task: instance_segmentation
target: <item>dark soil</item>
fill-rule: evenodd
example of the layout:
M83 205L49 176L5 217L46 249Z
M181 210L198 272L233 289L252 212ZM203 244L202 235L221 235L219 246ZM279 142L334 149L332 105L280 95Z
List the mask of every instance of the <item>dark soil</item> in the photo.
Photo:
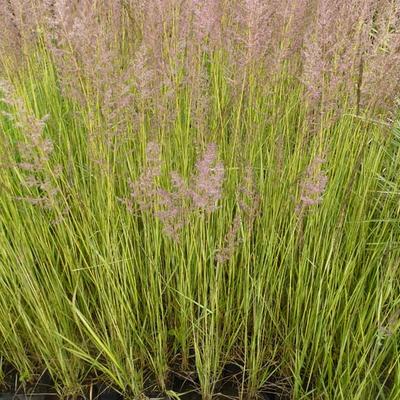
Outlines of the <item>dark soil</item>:
M0 400L60 400L54 388L54 383L48 374L41 375L37 382L30 384L18 385L18 376L12 369L8 369L6 376L5 384L0 389ZM239 389L242 375L240 368L233 364L225 367L223 372L221 381L216 386L214 400L238 399L239 395ZM171 374L169 385L170 389L176 393L180 394L180 400L202 400L202 396L199 392L199 383L195 376L189 380L178 374ZM124 400L123 396L117 391L103 384L88 384L87 387L91 387L90 393L75 400ZM259 400L282 400L290 398L282 393L278 393L267 389L259 394ZM148 390L145 394L149 400L170 400L165 395L156 391Z

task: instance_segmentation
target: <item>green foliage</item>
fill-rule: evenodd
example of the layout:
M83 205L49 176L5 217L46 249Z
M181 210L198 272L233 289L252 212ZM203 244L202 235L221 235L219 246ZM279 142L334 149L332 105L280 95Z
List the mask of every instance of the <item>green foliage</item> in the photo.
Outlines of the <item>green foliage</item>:
M43 52L18 75L8 75L28 114L41 118L49 114L42 136L51 139L54 149L39 171L57 187L57 198L46 208L26 200L42 196L44 189L26 186L26 177L20 165L18 143L29 139L29 127L18 126L18 106L3 103L1 108L15 117L0 117L1 166L0 171L0 358L14 366L26 382L47 370L57 383L60 395L78 395L87 381L98 377L127 395L138 399L154 381L162 392L177 396L169 387L171 372L197 377L204 400L212 397L226 364L235 363L241 368L240 391L242 399L254 398L265 387L288 394L295 399L398 399L400 383L399 314L400 306L399 255L400 132L363 115L354 115L351 110L339 116L322 115L318 124L303 100L303 87L287 72L268 90L257 84L257 75L249 72L246 83L235 96L231 91L221 55L216 54L208 66L210 107L206 131L193 125L189 87L182 86L176 97L174 122L153 129L151 111L142 109L139 125L126 124L127 138L116 146L107 146L102 139L105 130L100 109L93 104L79 105L68 100L61 92L51 59ZM187 180L195 171L195 160L209 142L215 142L225 169L224 193L216 211L192 213L176 241L167 236L154 213L134 207L131 213L120 200L129 197L128 181L137 179L145 168L145 148L149 140L159 142L163 164L159 184L168 189L170 171L176 171ZM240 190L249 165L254 172L256 192L260 200L255 219L241 218L233 254L225 264L215 260L240 209ZM326 161L317 168L328 180L318 203L301 207L302 188L310 177L307 169L320 155Z

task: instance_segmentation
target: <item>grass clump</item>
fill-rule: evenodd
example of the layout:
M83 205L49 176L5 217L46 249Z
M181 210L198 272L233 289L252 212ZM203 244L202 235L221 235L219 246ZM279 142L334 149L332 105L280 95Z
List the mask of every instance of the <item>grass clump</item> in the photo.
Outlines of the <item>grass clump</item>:
M1 44L0 195L0 365L13 365L23 383L33 382L46 370L62 397L87 395L87 387L96 382L111 385L128 398L143 398L157 392L175 399L181 396L173 385L175 375L191 381L204 400L220 393L228 369L235 365L237 396L242 399L256 398L264 392L276 393L283 399L398 399L400 391L399 336L400 285L398 271L400 132L396 99L398 83L396 62L396 6L393 2L328 2L210 1L43 2L22 1L1 5L0 16L7 22ZM18 52L10 43L19 42Z

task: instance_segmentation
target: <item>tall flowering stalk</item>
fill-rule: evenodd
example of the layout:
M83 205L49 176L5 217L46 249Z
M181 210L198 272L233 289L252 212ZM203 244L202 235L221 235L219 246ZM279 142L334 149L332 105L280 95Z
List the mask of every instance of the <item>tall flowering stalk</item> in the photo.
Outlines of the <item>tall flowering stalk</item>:
M222 34L223 5L221 0L188 0L192 14L193 22L192 21L194 35L196 42L200 44L203 49L207 51L211 50L212 48L221 44Z
M197 172L193 178L190 190L190 196L193 202L194 206L209 213L216 210L218 201L222 198L222 188L224 176L224 167L222 163L217 160L217 148L215 144L211 142L207 147L201 159L196 162L196 170Z
M342 2L330 2L326 0L319 0L317 6L315 20L315 24L310 25L310 30L306 35L305 48L303 53L304 61L303 81L305 84L309 101L315 107L320 107L323 100L323 94L337 90L335 87L337 81L334 74L334 63L336 62L340 44L339 32L335 29L335 24L340 23L341 9ZM328 86L330 90L326 90Z
M109 148L115 146L115 138L126 134L127 122L132 111L133 99L132 89L133 71L132 65L122 65L120 48L118 44L122 35L121 31L122 27L115 23L120 20L119 0L112 5L107 2L99 3L86 0L82 1L75 1L55 0L52 13L48 17L49 32L47 36L47 43L52 53L57 66L64 94L78 102L90 111L99 110L101 118L97 118L97 124L92 131L92 135L100 135L103 141ZM93 123L95 119L91 118Z
M323 194L325 191L328 180L326 173L322 169L322 165L327 161L320 156L316 156L312 161L305 171L305 175L300 183L300 198L296 207L296 212L299 214L303 213L306 209L317 205L321 203L323 199Z
M218 202L222 197L222 189L224 174L223 164L217 160L216 144L212 143L208 145L201 159L197 161L196 166L197 173L193 175L188 183L175 171L171 172L172 190L168 191L157 184L156 180L161 174L160 148L156 142L150 142L146 150L147 158L146 170L141 174L137 180L129 183L131 191L130 198L122 200L130 211L134 210L135 202L141 211L149 211L162 222L165 235L178 240L180 231L188 222L191 215L200 211L208 214L217 210Z
M183 76L183 83L190 93L191 115L195 128L201 133L206 132L209 112L210 108L209 77L204 55L207 54L212 58L214 52L221 48L221 42L223 35L222 21L223 13L223 2L219 0L185 0L182 5L178 23L177 44L174 50L176 58L179 60L178 65L178 69L182 70Z
M177 172L173 171L171 174L172 190L170 191L160 188L158 191L160 209L156 211L155 215L158 217L163 224L163 230L166 235L173 239L178 241L181 230L189 221L191 211L189 199L189 192L187 184L181 176Z
M223 240L223 244L217 249L215 259L218 263L223 264L229 261L233 257L236 250L242 241L240 234L240 230L242 226L246 230L248 235L251 235L255 219L260 214L261 198L256 186L253 171L251 167L247 166L245 170L244 176L242 181L238 188L237 197L238 208L231 225Z
M15 64L21 64L24 60L22 56L28 54L28 51L32 49L39 36L39 25L44 24L45 9L49 0L0 0L0 54L4 57L11 58Z
M227 263L234 255L237 248L240 244L242 240L239 236L241 224L241 219L240 214L236 214L230 227L227 233L225 234L222 246L219 247L216 252L215 259L216 262L222 264Z
M152 81L144 85L151 90L150 102L152 121L155 127L163 127L171 125L175 118L174 97L176 93L176 88L174 84L178 70L177 52L174 50L176 38L176 17L179 3L175 0L155 0L145 1L141 0L139 3L145 24L143 26L141 48L145 49L146 65L146 71L150 73L153 77Z
M394 87L398 88L399 84L398 76L399 20L399 7L397 3L389 1L378 2L374 0L338 1L319 0L316 4L313 21L305 35L305 43L303 51L303 68L302 79L305 85L309 102L314 108L324 113L331 112L338 114L344 100L359 111L360 105L364 108L373 108L390 109L389 99L394 97Z
M136 181L129 181L129 187L131 191L130 198L123 200L130 211L134 211L134 203L138 204L140 210L145 211L153 209L159 192L156 180L161 175L161 160L160 158L161 154L159 145L155 142L149 142L146 151L146 168Z
M307 33L307 28L310 24L310 18L312 15L312 0L298 0L294 1L290 0L286 0L281 2L283 6L277 17L282 21L282 35L280 48L278 54L280 61L284 60L289 61L293 56L295 59L303 47L306 31Z
M3 55L9 57L18 58L18 51L21 47L21 34L18 26L16 22L16 17L8 1L2 0L0 3L0 50Z
M235 16L236 28L233 32L234 38L237 44L242 50L236 55L240 56L237 60L239 64L246 65L250 63L254 64L257 61L265 57L273 44L271 41L274 27L273 22L273 15L276 10L276 6L273 1L255 0L240 0L235 11ZM240 32L238 33L236 29Z
M159 205L162 210L155 212L163 223L164 227L164 232L173 239L178 239L180 230L190 221L190 215L199 211L203 211L209 214L213 212L217 209L218 202L222 197L222 187L224 175L224 167L222 163L217 160L216 144L210 143L207 147L201 159L196 162L196 173L190 178L190 182L186 183L184 179L176 172L171 172L171 178L173 190L169 192L163 189L159 189Z
M154 101L153 108L159 107L157 121L163 120L163 114L172 113L170 102L173 94L175 78L179 75L179 57L196 58L198 48L207 52L223 50L230 54L239 70L245 65L261 66L272 73L283 58L293 65L301 64L296 73L302 72L302 80L306 87L309 100L313 106L328 110L339 109L338 99L342 95L365 107L386 109L393 106L391 99L398 91L399 5L393 0L356 0L352 1L304 0L236 0L228 5L220 0L188 0L181 2L174 0L97 1L85 0L1 0L0 5L0 47L3 58L15 58L15 54L32 47L43 32L54 56L64 92L85 104L89 101L101 105L106 131L124 132L124 118L133 108L133 101L130 91L135 72L127 66L126 61L132 60L140 42L146 49L148 63L157 78L151 82L155 98L168 93L163 101ZM122 43L132 26L134 31L133 43ZM120 51L124 45L127 53Z
M322 166L326 161L322 156L316 156L311 162L307 168L300 183L300 195L295 208L295 212L298 218L298 232L299 244L298 249L299 253L302 251L304 242L305 220L308 211L310 211L323 202L323 195L326 189L328 178L325 172L323 171Z
M375 6L370 5L369 10L369 23L364 34L363 49L363 55L364 65L363 70L364 74L360 88L361 100L361 104L364 108L377 109L380 111L393 110L397 107L395 100L398 96L400 83L400 5L398 1L383 0L378 2L369 1Z
M22 200L44 209L50 209L58 205L59 188L56 184L55 179L60 173L60 166L54 166L50 171L50 159L53 152L53 142L44 136L44 130L47 117L39 119L29 112L21 98L17 97L12 86L7 82L3 81L0 85L0 90L4 96L0 101L13 108L14 113L7 114L12 119L23 135L23 139L17 142L18 157L18 161L9 163L9 167L14 167L18 169L22 176L24 188L21 189L23 193L28 188L29 194L21 196L16 196L16 200Z

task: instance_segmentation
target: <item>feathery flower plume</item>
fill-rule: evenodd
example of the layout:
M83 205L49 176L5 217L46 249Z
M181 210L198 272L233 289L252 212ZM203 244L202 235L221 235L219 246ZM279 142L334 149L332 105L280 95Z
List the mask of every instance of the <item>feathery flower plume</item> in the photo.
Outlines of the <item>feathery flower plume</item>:
M399 92L400 82L400 3L397 1L383 0L375 3L375 7L370 6L368 10L369 24L364 34L363 40L364 50L363 59L364 63L362 85L360 89L362 106L366 108L372 108L391 111L396 107L395 100Z
M278 55L283 60L290 60L290 57L295 57L303 47L304 40L307 29L311 22L312 9L311 5L313 0L298 0L294 1L290 0L286 0L282 2L282 7L277 17L282 21L281 40L281 44Z
M0 81L0 89L4 96L0 101L14 108L15 112L13 119L20 130L23 134L23 140L19 141L17 145L20 161L14 163L8 166L18 168L22 173L24 181L25 187L30 189L30 194L25 196L19 196L15 199L26 201L34 205L47 209L53 208L56 203L59 190L53 179L58 176L60 172L60 166L54 166L52 172L49 171L49 163L51 155L53 151L53 144L51 140L44 137L43 132L48 115L41 119L37 118L28 111L23 101L16 96L14 89L8 82Z
M173 171L171 174L171 178L173 190L169 192L163 189L158 189L159 203L161 210L156 212L156 216L160 219L163 224L164 233L171 238L178 241L180 232L188 221L188 218L191 211L188 201L190 199L188 187L186 183L183 179L177 172Z
M191 94L191 118L195 129L202 134L208 132L208 127L210 104L209 79L206 69L201 65L195 65L195 59L188 60L188 63L194 61L193 65L187 65L187 83L190 88Z
M121 65L120 51L118 45L118 40L121 35L119 26L108 23L110 19L119 18L120 10L109 2L99 3L87 0L77 1L54 0L53 15L49 19L49 25L51 32L47 42L56 62L60 76L63 90L65 94L84 105L95 106L99 105L107 133L114 136L123 131L125 118L133 100L130 91L131 70Z
M174 16L176 15L178 2L175 0L151 0L143 2L143 17L146 22L143 28L143 40L141 45L146 51L147 64L151 65L151 69L157 74L157 78L154 83L158 90L156 95L159 95L162 87L172 90L172 87L169 87L172 72L170 62L172 60L166 57L167 50L169 57L173 55L170 50L174 47L173 38L174 40Z
M328 178L324 171L322 171L321 166L327 161L323 158L317 155L313 160L307 168L304 179L300 182L300 198L299 202L296 207L296 213L299 214L308 208L320 204L322 201L322 196L326 188Z
M199 210L211 213L217 209L217 203L222 195L222 186L224 174L224 167L216 158L216 145L212 143L206 149L202 157L196 164L197 172L188 183L175 171L171 172L172 191L160 187L155 183L161 172L160 148L156 142L150 142L147 147L146 154L146 169L137 180L129 183L131 192L129 199L120 199L127 207L129 211L133 211L135 202L141 211L149 211L162 222L164 233L175 240L179 240L179 233L188 222L191 214Z
M122 200L130 211L134 209L133 204L137 203L141 211L146 211L153 208L157 199L159 192L155 182L156 178L160 176L161 171L160 148L156 142L149 142L146 149L146 168L136 181L129 182L129 187L131 191L129 199Z
M272 37L274 29L274 22L273 15L276 11L278 4L273 0L240 0L234 10L234 20L236 25L232 31L232 37L234 41L232 45L236 52L236 63L240 66L244 66L262 59L270 51L272 44Z
M191 0L190 3L192 9L193 19L193 30L196 42L201 44L204 50L208 50L213 47L220 44L222 36L222 28L221 24L222 16L222 5L221 0Z
M332 64L335 59L335 51L337 48L337 30L334 28L337 21L340 8L340 2L331 2L328 0L319 0L317 4L317 10L314 24L310 25L310 31L306 33L305 48L303 54L303 61L304 65L303 72L303 81L305 84L309 101L314 106L320 105L327 78L332 71Z
M357 0L350 2L343 0L332 2L328 0L320 0L316 3L317 7L314 20L306 34L303 55L303 68L302 79L305 84L310 105L323 113L330 112L334 115L339 111L339 100L347 99L353 103L358 110L360 99L360 86L365 80L365 71L366 60L371 60L370 55L375 53L374 46L370 46L372 32L376 29L374 26L378 17L375 0ZM378 84L374 89L379 90ZM366 80L372 82L372 78Z
M242 183L239 187L239 205L244 215L244 217L249 227L252 227L253 223L257 216L260 211L261 197L257 189L253 170L250 166L246 166L245 172Z
M143 42L136 51L135 54L133 65L134 85L137 92L138 98L143 102L149 101L155 93L154 83L157 78L157 75L155 70L151 68L149 61L148 50Z
M221 162L217 161L217 148L214 143L210 143L207 147L201 159L196 162L196 168L197 172L193 179L193 180L190 190L190 195L195 206L207 212L212 212L216 210L218 200L220 200L222 196L222 188L224 176L224 167Z
M218 263L223 264L229 261L233 256L237 247L243 241L239 236L239 231L242 223L250 236L252 232L255 219L260 212L261 198L256 187L253 171L251 167L247 165L243 179L238 190L238 203L239 207L237 213L234 218L230 228L225 236L223 245L217 250L215 259Z
M12 60L15 67L19 66L23 60L21 56L27 54L28 50L32 49L37 42L39 25L44 23L43 19L46 0L0 0L0 53L2 57L6 57Z
M0 52L4 57L8 57L19 58L20 54L18 49L21 49L21 34L18 26L16 22L16 17L11 7L9 2L5 0L0 0Z
M229 261L233 256L237 247L241 243L241 239L238 238L240 228L241 220L240 215L236 214L230 227L224 238L222 247L217 249L215 259L217 263L223 264Z
M51 51L56 64L63 94L69 98L80 104L82 112L88 114L88 118L91 122L88 132L88 156L93 165L101 167L101 171L109 170L109 156L128 139L128 134L133 110L134 96L132 92L133 82L133 67L121 57L120 40L123 27L116 23L121 16L120 1L108 1L94 2L90 0L54 0L48 20L47 46Z
M144 21L142 33L142 41L140 45L138 54L135 55L141 63L135 71L136 75L135 84L139 94L143 96L139 100L145 99L145 111L150 111L151 122L152 126L166 128L172 124L176 116L175 103L174 98L176 91L177 57L175 49L174 51L176 35L176 25L175 16L178 15L178 1L174 0L139 0L138 4L142 17ZM141 76L146 78L140 83Z

